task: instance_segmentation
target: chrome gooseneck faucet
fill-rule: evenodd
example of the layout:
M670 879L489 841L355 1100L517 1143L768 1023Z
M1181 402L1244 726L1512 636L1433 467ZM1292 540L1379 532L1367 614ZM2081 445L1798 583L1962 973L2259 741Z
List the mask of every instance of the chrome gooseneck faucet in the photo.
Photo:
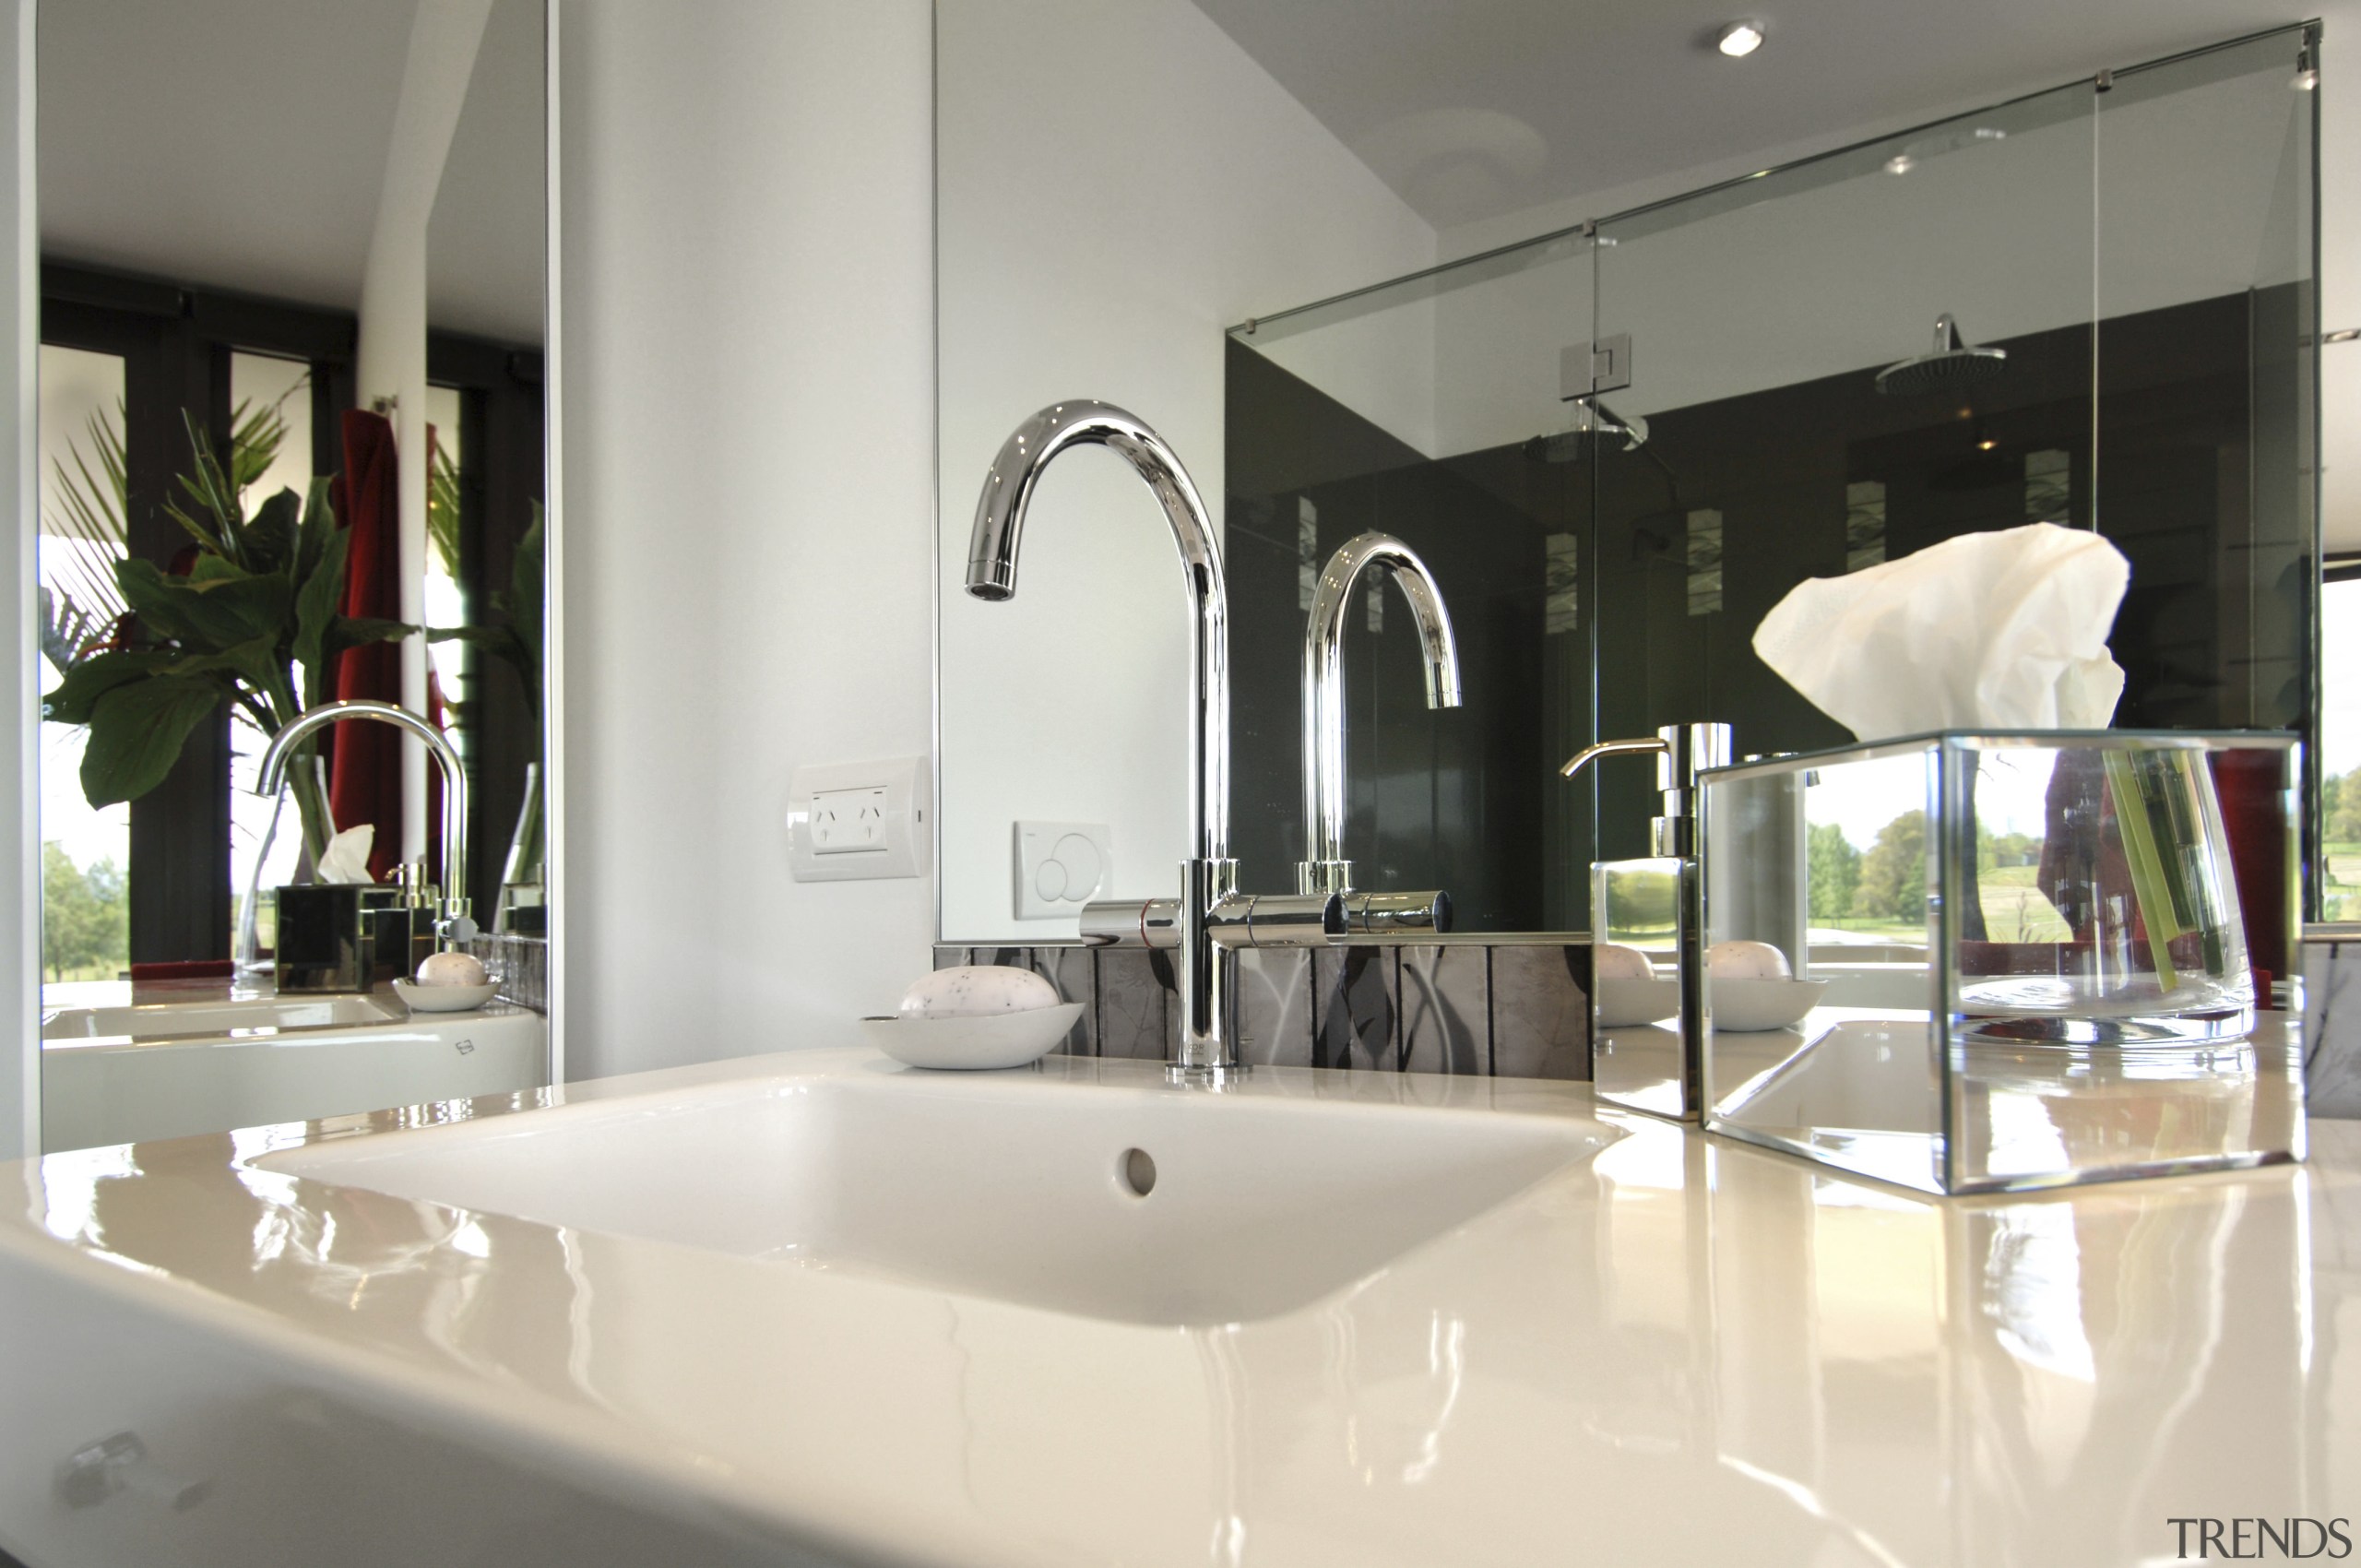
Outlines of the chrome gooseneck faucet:
M1188 679L1191 859L1182 861L1178 956L1180 1019L1178 1066L1192 1070L1220 1070L1236 1064L1228 1016L1235 959L1211 941L1207 917L1236 886L1236 862L1228 857L1228 690L1226 589L1217 539L1197 491L1169 445L1139 418L1107 403L1079 400L1052 405L1026 421L1003 444L988 474L974 518L967 581L971 596L994 602L1013 598L1022 523L1041 470L1059 455L1076 445L1103 445L1125 458L1153 492L1166 515L1180 553L1192 624L1192 657Z
M274 797L283 786L290 759L297 747L319 730L347 719L369 719L390 724L421 738L440 770L443 785L441 843L445 891L437 930L445 942L464 944L477 933L467 895L467 781L460 757L442 731L410 710L394 704L360 698L325 702L303 712L276 735L262 757L255 793Z
M1420 636L1429 708L1457 707L1461 701L1457 653L1449 614L1423 561L1402 540L1371 530L1349 540L1330 557L1320 576L1303 645L1301 676L1302 772L1306 828L1306 854L1296 869L1300 893L1347 893L1352 890L1352 866L1342 850L1346 795L1345 713L1341 651L1346 617L1357 582L1370 566L1388 566L1408 602Z

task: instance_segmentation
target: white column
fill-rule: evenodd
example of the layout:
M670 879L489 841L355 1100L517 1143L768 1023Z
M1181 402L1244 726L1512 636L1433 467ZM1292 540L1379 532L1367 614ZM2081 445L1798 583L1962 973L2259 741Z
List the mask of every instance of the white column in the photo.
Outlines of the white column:
M362 280L356 377L358 398L363 408L388 398L397 450L400 619L416 625L424 620L423 576L428 561L426 416L427 233L440 180L465 99L492 0L421 0L415 18ZM399 853L406 861L422 857L428 837L425 751L420 742L403 741L403 839ZM427 653L423 636L402 643L402 705L421 715L426 714Z
M930 745L932 508L931 6L924 0L562 0L563 544L563 739L558 863L566 1073L575 1079L842 1039L856 1016L888 1010L930 960L933 895L928 879L794 884L783 814L795 765L923 755Z

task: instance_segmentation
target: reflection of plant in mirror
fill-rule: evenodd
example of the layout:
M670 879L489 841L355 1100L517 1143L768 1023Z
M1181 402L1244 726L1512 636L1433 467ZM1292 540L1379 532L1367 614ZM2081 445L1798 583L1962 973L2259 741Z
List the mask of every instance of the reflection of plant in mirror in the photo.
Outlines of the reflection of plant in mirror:
M53 458L43 531L66 542L55 590L46 582L40 588L42 644L44 655L60 674L95 645L113 636L129 609L113 575L113 563L128 553L128 490L125 405L119 397L113 409L91 412L80 435L67 439L67 457ZM276 460L288 432L283 410L289 398L311 386L308 372L267 405L243 399L233 410L230 478L241 494L263 476ZM186 525L189 520L169 501L166 511Z
M90 727L80 775L85 795L94 807L136 799L162 782L192 732L225 701L268 736L330 694L336 662L347 648L400 637L415 629L395 621L347 617L338 612L346 581L347 533L336 526L324 477L313 480L308 501L283 488L247 517L242 490L267 470L284 430L274 407L239 421L249 440L234 443L226 469L185 414L195 469L179 479L188 508L174 501L167 509L196 541L186 571L166 572L148 560L119 559L114 571L137 638L121 637L76 661L44 703L46 719ZM334 829L316 769L301 757L290 775L311 853L323 850Z
M51 980L113 979L128 952L128 905L125 876L112 860L101 860L86 870L77 866L61 844L52 839L42 843L43 881L42 963Z
M127 609L112 576L111 563L126 553L127 456L123 428L125 410L120 398L112 410L92 411L80 436L68 438L69 469L65 458L53 459L54 502L43 518L44 532L64 541L56 588L44 581L39 590L42 652L61 674L117 624Z
M435 441L430 445L427 526L429 541L445 576L457 582L460 577L460 477L457 466L445 446Z
M503 617L502 624L429 628L429 641L462 640L509 663L518 675L528 708L539 720L541 679L544 557L544 518L541 504L533 503L532 522L518 542L512 560L510 587L491 594L491 606ZM452 703L463 725L469 721L470 704Z

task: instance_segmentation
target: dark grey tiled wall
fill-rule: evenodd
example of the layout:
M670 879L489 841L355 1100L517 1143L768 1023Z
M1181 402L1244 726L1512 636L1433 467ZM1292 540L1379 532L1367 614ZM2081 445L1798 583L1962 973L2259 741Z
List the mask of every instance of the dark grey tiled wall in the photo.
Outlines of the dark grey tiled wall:
M1588 949L1587 944L1455 943L1245 951L1240 960L1240 1055L1249 1063L1351 1067L1396 1071L1588 1078ZM994 964L1028 968L1048 978L1066 1001L1085 1003L1084 1017L1063 1049L1071 1053L1165 1060L1175 1051L1179 1013L1170 953L1143 949L1046 945L997 947L937 946L934 965Z

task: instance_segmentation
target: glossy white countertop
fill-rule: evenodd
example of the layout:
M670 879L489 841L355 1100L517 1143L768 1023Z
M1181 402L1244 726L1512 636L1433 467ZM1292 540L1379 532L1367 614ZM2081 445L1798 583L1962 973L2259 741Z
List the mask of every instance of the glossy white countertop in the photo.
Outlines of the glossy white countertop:
M2308 1166L2115 1184L2013 1199L1921 1200L1640 1117L1602 1116L1628 1136L1339 1293L1250 1324L1179 1328L1080 1317L904 1284L380 1196L251 1166L270 1150L400 1125L717 1083L908 1071L850 1048L756 1058L404 1113L56 1156L6 1170L19 1198L0 1218L0 1313L79 1313L89 1344L36 1346L0 1333L0 1540L46 1568L91 1515L34 1514L61 1452L117 1426L142 1427L166 1465L208 1463L160 1376L127 1373L81 1408L113 1335L128 1362L233 1367L307 1420L456 1431L539 1473L566 1472L756 1546L811 1548L829 1561L956 1564L1450 1563L2118 1564L2176 1561L2175 1517L2361 1516L2361 1123L2315 1123ZM1453 1106L1471 1115L1592 1116L1584 1085L1258 1068L1241 1094ZM1050 1093L1160 1082L1151 1065L1050 1058ZM310 1486L287 1505L327 1527L364 1506Z

